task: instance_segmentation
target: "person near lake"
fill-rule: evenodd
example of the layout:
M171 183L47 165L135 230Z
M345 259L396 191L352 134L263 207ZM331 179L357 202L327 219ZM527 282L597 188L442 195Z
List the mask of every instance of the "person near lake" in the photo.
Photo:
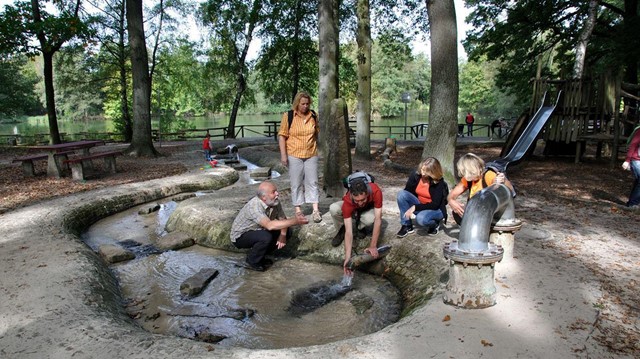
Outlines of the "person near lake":
M506 121L502 118L493 121L492 122L490 126L491 134L491 139L493 139L495 135L498 139L502 138L502 129L507 127L508 126ZM498 133L496 136L496 128Z
M447 197L447 201L453 213L453 217L457 224L461 224L462 218L464 214L464 204L458 200L459 196L468 190L468 195L467 200L484 188L494 184L504 184L510 189L512 193L515 193L514 188L503 172L496 172L490 169L486 169L484 160L478 156L472 153L467 153L460 158L457 162L456 167L460 181L451 191Z
M468 112L465 118L465 122L467 125L467 136L473 136L473 125L475 121L475 119L473 115L469 112Z
M437 234L442 220L446 221L447 214L446 209L448 190L448 184L444 181L442 167L440 163L436 158L428 157L421 162L416 170L409 176L404 189L397 193L397 201L400 213L400 219L401 227L396 236L402 238L415 232L412 222L412 218L415 218L417 225L427 228L427 233L433 235Z
M317 223L323 220L318 206L319 198L317 141L319 133L319 125L317 115L311 108L312 101L310 95L305 92L299 92L294 99L291 110L283 114L278 135L281 163L289 169L292 200L296 213L302 213L301 206L305 203L311 203L313 208L312 217L313 221Z
M300 213L296 213L293 218L286 218L279 200L279 195L276 185L269 181L260 183L255 197L249 200L239 212L233 222L230 235L232 243L238 248L249 248L246 258L245 266L250 269L258 271L263 271L270 265L270 261L265 258L266 255L284 247L291 236L291 227L297 225L303 225L308 223L308 219Z
M341 200L330 205L330 212L334 225L339 230L332 240L332 246L337 247L344 241L345 259L343 265L344 271L346 275L352 275L352 271L347 266L350 259L353 253L353 245L354 233L364 234L370 226L372 229L372 237L368 247L364 250L374 258L378 258L377 244L381 233L383 196L380 187L370 179L371 177L367 175L365 176L356 176L352 179L347 181L348 190Z
M629 170L633 173L634 180L631 192L627 203L627 207L636 209L640 209L640 124L634 131L630 137L628 148L625 159L621 167L625 170Z
M211 161L212 157L211 156L211 150L210 133L209 135L208 131L203 140L202 144L202 148L204 152L205 160L207 161Z

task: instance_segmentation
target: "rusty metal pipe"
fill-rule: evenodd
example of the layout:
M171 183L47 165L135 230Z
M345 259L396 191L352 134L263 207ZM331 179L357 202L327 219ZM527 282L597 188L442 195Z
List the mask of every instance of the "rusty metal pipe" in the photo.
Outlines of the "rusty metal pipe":
M476 252L482 252L488 250L489 237L491 226L496 216L499 222L515 221L515 211L511 191L505 184L495 184L482 190L471 198L465 207L464 214L460 229L458 248L463 251Z

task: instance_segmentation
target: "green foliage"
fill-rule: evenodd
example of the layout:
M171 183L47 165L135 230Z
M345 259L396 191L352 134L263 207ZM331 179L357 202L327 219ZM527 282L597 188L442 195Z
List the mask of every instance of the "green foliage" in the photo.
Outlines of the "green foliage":
M126 91L128 95L126 99L127 110L132 108L132 81L130 68L130 64L126 58L120 59L114 57L114 53L110 51L108 46L103 46L98 54L93 56L99 65L97 72L96 77L102 80L100 90L103 95L103 101L102 106L105 119L110 120L114 122L114 128L118 133L125 134L126 124L125 116L131 116L124 110L122 100L122 91ZM121 66L124 66L125 76L125 83L123 88L120 77ZM122 59L123 63L119 63Z
M298 91L303 90L308 92L314 98L318 83L318 53L317 44L310 38L300 39L295 46L294 42L284 38L274 38L268 46L263 46L260 57L257 62L255 68L258 72L258 81L259 87L269 101L273 103L291 103L292 95L296 86ZM294 56L298 57L297 75L292 61ZM296 77L298 84L294 83Z
M24 56L18 56L16 57L0 57L0 91L0 117L10 117L42 113L43 109L41 104L34 90L36 84L39 80L31 62Z
M423 104L428 104L429 102L431 86L431 66L429 58L422 54L418 54L409 66L409 72L415 74L414 83L415 99Z
M526 107L526 103L516 103L516 96L500 89L496 81L496 76L499 66L498 62L482 60L481 62L471 61L465 63L460 66L460 77L459 106L461 113L472 112L477 119L493 119L501 117L509 118L517 116Z
M54 59L54 85L57 90L56 94L57 110L61 117L76 120L101 115L102 111L102 103L104 96L101 92L101 79L94 76L97 72L96 64L91 57L87 56L82 47L68 47L61 50Z
M201 5L199 12L200 17L204 25L209 27L212 34L205 73L207 78L216 86L210 97L210 111L226 110L231 109L235 106L234 101L239 100L240 107L250 104L254 101L254 95L252 89L248 87L246 81L252 64L247 61L247 52L254 35L255 28L261 25L265 20L265 15L262 11L263 3L259 0L209 0ZM231 128L236 118L230 120Z
M17 1L11 6L5 6L4 12L0 14L0 53L23 53L34 57L39 52L55 52L64 43L76 38L91 34L86 23L81 20L76 12L73 3L69 6L64 2L52 1L36 1L39 7L41 21L34 21L34 10L31 1ZM49 13L45 4L50 2L55 6L56 14Z
M356 97L358 87L357 74L357 65L355 60L355 56L357 49L356 43L350 43L342 46L341 45L339 67L339 87L340 97L345 99L350 110L355 111ZM354 54L353 56L349 56L349 54Z
M113 122L115 131L124 135L125 131L125 124L121 107L121 103L119 98L111 96L107 96L107 97L103 103L103 111L105 119L109 120ZM133 105L130 101L129 106Z
M472 25L472 30L468 32L464 44L471 60L477 60L484 56L490 61L499 60L501 64L496 78L499 86L518 96L519 101L525 101L530 94L529 78L535 77L539 61L543 65L541 76L554 78L571 76L575 58L575 48L588 16L589 1L561 0L488 1L484 0L470 0L465 2L474 9L468 19ZM592 75L610 68L618 68L626 66L628 72L637 75L640 52L640 21L638 21L638 8L624 9L625 2L599 2L597 22L588 43L586 63ZM636 83L638 78L629 80Z
M208 92L204 104L205 108L212 112L217 112L221 111L228 112L231 110L236 94L237 86L236 77L237 71L241 68L247 70L245 65L241 65L234 59L235 47L228 42L220 42L213 39L210 48L207 54L207 60L204 70L204 78L208 80Z
M318 62L318 46L313 37L317 31L317 1L283 0L266 0L263 9L267 14L259 32L262 42L261 52L255 68L258 72L257 77L260 89L264 93L267 100L274 103L290 103L297 91L304 90L315 96L319 77Z
M408 39L402 34L397 31L393 30L392 31L381 35L374 43L372 50L372 109L374 113L378 113L381 117L397 116L403 113L404 109L404 104L400 100L402 93L409 91L414 93L411 97L415 99L415 78L419 75L415 72L418 68L410 65L413 61Z
M158 59L160 64L153 81L152 112L173 113L177 115L203 115L207 108L207 99L209 91L216 91L212 88L213 83L205 76L205 66L197 59L200 54L195 44L185 39L178 39L173 43L161 49Z
M474 113L476 117L484 115L486 116L488 111L495 106L496 99L493 95L493 79L492 74L484 70L488 69L487 63L481 65L472 61L466 63L461 66L460 75L459 106L462 112L470 112Z

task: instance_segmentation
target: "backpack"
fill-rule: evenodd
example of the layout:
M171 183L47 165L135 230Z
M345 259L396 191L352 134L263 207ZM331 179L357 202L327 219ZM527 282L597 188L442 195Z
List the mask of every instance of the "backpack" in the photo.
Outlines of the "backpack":
M290 130L293 120L293 116L294 112L293 110L289 110L288 113L288 127ZM312 115L313 120L317 123L317 121L318 121L316 112L314 110L310 110Z
M486 168L482 175L482 180L481 178L482 183L482 187L483 189L487 187L488 187L485 176L488 171L491 171L496 172L492 169L488 168ZM469 190L470 190L471 187L471 183L469 182L467 182L467 187L464 189ZM469 197L470 195L470 191L469 192Z
M359 181L363 181L366 184L375 182L375 178L371 175L365 172L358 170L357 170L350 175L343 179L343 185L346 189L350 189L353 184Z
M499 165L496 167L494 163L495 162L488 162L485 167L485 171L483 172L481 182L482 180L482 189L483 189L489 186L486 180L486 176L487 172L491 171L496 173L503 172L505 168ZM464 189L468 190L468 199L470 199L471 192L470 191L471 183L467 182L467 187ZM512 193L512 197L516 197L517 192L514 184L512 182L513 189Z

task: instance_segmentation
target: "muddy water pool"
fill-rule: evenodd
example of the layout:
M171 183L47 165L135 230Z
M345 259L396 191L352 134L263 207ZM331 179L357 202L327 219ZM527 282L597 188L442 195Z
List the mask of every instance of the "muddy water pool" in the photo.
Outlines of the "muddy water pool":
M216 343L221 346L238 346L248 348L278 348L306 346L331 342L375 332L398 320L402 307L400 293L386 279L358 272L349 291L345 294L314 310L302 313L291 307L292 298L298 293L306 293L304 289L341 282L342 267L275 256L273 266L265 272L253 272L237 265L244 261L245 254L217 250L196 245L176 251L161 252L153 246L154 239L165 234L164 225L177 205L173 200L162 203L159 211L146 215L137 214L140 206L107 218L91 226L81 237L94 251L104 244L118 244L136 253L136 259L110 266L120 284L125 308L130 317L148 331ZM180 291L181 284L201 270L213 268L219 273L198 296L184 297Z

